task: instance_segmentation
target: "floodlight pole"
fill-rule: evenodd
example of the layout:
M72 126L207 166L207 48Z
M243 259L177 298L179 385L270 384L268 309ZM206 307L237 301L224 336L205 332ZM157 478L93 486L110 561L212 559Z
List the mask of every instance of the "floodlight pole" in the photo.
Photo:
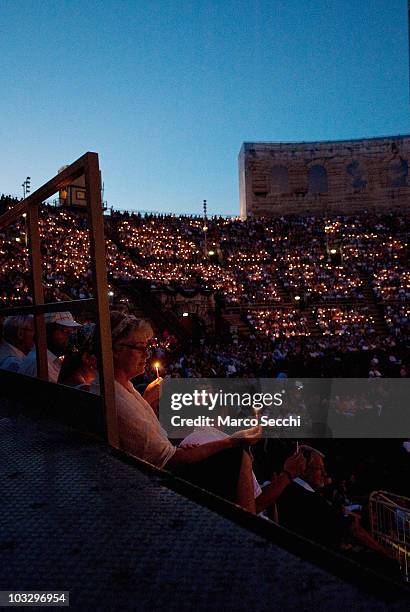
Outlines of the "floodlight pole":
M204 220L203 224L204 238L204 248L205 254L207 257L207 233L208 229L207 218L207 200L203 199L203 206Z

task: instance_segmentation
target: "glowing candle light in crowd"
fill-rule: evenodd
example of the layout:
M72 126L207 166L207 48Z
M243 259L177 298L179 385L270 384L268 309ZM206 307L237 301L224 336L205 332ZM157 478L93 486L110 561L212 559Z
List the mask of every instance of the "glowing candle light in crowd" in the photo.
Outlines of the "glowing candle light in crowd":
M158 361L154 363L154 368L155 366L157 378L159 378L159 373L160 361L159 363Z

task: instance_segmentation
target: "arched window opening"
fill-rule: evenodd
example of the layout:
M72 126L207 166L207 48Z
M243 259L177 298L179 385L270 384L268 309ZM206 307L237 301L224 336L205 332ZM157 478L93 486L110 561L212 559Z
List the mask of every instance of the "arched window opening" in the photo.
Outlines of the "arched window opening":
M353 160L352 162L347 165L346 170L348 177L348 181L349 185L355 189L364 189L367 185L366 170L357 160Z
M272 193L278 194L281 193L288 193L289 189L288 169L284 166L278 166L272 167L271 176L271 181Z
M408 161L400 157L395 159L390 162L388 169L388 178L387 185L394 188L399 187L404 187L407 185L408 167Z
M309 192L314 193L323 193L328 191L328 184L327 171L323 166L319 165L314 165L309 169L308 178L308 188Z

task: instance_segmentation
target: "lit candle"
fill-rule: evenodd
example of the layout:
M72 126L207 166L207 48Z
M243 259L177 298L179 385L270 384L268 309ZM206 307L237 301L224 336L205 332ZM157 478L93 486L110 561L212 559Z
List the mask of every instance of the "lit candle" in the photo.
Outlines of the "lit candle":
M159 362L155 362L154 366L156 370L156 373L158 379L159 377L159 370L160 364Z

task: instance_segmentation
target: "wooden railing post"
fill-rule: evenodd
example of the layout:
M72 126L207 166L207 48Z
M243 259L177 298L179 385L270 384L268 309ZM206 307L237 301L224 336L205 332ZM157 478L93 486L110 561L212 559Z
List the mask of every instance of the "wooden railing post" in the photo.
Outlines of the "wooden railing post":
M119 444L117 415L115 401L114 378L109 306L107 277L105 261L106 257L104 230L104 223L102 210L100 174L97 153L87 153L85 161L85 180L90 228L91 263L92 267L94 296L96 306L98 313L98 327L101 357L99 366L100 388L105 402L107 432L108 440L111 446L118 448Z
M27 209L28 243L31 262L32 287L33 293L33 301L34 305L40 305L44 304L44 296L42 278L42 272L39 228L38 219L38 204L30 204ZM42 379L48 380L48 368L47 349L46 330L44 318L44 314L34 313L37 372L37 376Z

